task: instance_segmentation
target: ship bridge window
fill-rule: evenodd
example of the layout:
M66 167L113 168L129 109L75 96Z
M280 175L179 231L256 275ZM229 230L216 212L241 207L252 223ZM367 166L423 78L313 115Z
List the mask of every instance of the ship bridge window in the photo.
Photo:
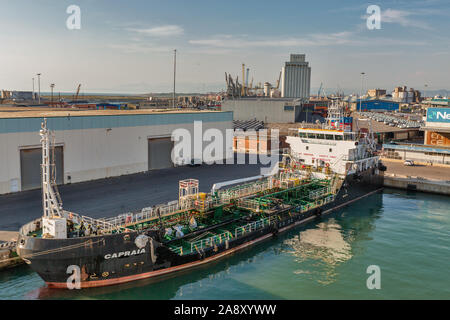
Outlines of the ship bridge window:
M353 138L351 133L344 133L344 140L348 141L352 141L353 139Z
M334 135L330 134L326 134L325 136L326 140L334 140Z
M317 139L325 139L324 134L317 134Z
M341 135L335 135L335 140L343 141L341 140L343 140L343 136Z
M307 137L311 139L315 139L316 138L316 134L312 133L307 133Z

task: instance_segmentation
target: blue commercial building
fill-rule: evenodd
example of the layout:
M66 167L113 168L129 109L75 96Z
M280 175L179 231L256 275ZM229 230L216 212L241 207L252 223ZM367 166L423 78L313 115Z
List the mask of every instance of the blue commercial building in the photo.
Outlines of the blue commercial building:
M389 100L373 99L374 100L362 100L361 103L361 111L398 111L399 109L399 102L397 102ZM358 99L356 109L360 111L360 102Z

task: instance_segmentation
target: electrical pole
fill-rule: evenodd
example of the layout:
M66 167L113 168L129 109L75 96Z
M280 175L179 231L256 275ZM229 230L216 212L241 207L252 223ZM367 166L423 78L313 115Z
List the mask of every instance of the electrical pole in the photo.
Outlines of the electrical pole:
M363 71L361 74L361 88L360 101L360 105L359 112L361 112L362 95L363 89L363 78L365 73Z
M40 79L41 73L39 73L37 74L38 78L38 102L40 105Z
M175 108L175 98L176 92L175 94L176 90L175 92L176 88L175 86L176 76L176 48L174 51L174 75L173 92L173 108Z

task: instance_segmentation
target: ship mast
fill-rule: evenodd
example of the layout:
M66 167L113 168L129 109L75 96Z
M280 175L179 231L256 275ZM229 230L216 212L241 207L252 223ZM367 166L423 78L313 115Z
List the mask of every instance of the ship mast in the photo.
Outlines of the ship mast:
M51 176L52 168L56 164L50 162L50 132L47 128L47 120L48 119L44 118L44 122L41 124L41 128L40 132L42 148L42 161L41 168L42 190L43 212L43 216L47 218L57 217L61 217L62 208L62 204L57 190L55 180ZM52 173L55 175L55 172Z

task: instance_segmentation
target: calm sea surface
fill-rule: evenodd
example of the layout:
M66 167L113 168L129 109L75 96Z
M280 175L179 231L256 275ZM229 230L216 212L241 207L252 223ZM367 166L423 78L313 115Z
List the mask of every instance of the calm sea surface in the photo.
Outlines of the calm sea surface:
M74 291L48 290L40 278L26 266L0 273L0 299L218 299L450 299L450 197L385 189L383 193L371 196L321 219L314 221L211 265L157 282L145 280L112 287ZM381 271L381 289L369 290L365 284L369 275L366 271L369 265L378 265Z

